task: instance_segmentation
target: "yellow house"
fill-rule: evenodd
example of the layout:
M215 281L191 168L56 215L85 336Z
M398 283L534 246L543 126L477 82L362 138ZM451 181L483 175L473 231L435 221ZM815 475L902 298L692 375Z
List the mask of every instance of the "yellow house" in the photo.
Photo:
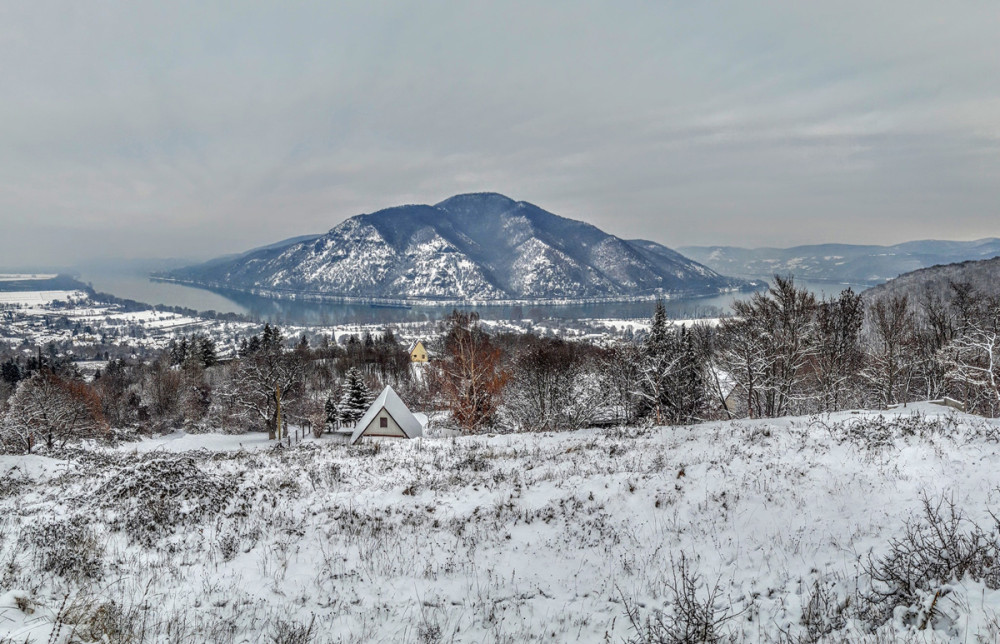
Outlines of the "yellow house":
M422 342L418 340L411 345L409 349L409 353L411 358L411 362L421 362L423 363L428 362L428 354Z

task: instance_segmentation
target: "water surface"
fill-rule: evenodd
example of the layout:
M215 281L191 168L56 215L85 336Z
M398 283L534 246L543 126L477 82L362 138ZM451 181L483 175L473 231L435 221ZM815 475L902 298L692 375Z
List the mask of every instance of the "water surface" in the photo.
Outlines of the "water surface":
M231 312L274 323L300 325L327 325L349 323L380 323L435 320L442 318L455 307L420 306L397 308L363 304L327 303L272 299L230 291L221 292L173 283L152 281L143 271L91 271L82 272L80 279L98 291L155 305L179 306L202 311ZM566 305L468 306L456 308L477 311L483 319L607 318L625 319L648 318L655 304L649 301ZM673 299L665 302L668 313L673 318L693 318L714 317L731 312L730 307L735 299L748 297L749 293L729 293L709 297ZM835 295L849 285L831 283L803 281L799 283L818 295ZM863 290L867 285L850 285L856 291Z

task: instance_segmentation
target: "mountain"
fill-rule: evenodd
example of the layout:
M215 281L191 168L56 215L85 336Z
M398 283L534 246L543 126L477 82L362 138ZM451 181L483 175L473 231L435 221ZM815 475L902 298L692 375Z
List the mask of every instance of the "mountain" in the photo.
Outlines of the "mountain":
M552 300L627 299L665 295L705 295L752 286L747 281L725 277L656 242L620 239L591 225L552 214L532 204L493 193L457 195L435 205L406 205L352 217L321 236L294 239L191 267L162 273L157 277L213 288L222 288L279 297L379 300L419 300L431 303Z
M867 299L874 300L892 296L907 295L915 304L928 295L939 297L948 302L954 294L949 286L953 283L968 283L979 295L995 298L1000 297L1000 256L991 259L932 266L901 275L885 283L864 291L864 295Z
M767 278L774 274L792 274L800 279L868 284L877 284L911 271L934 265L989 258L1000 255L1000 238L989 238L968 242L930 240L909 242L890 246L835 244L800 246L786 249L768 248L751 249L721 246L692 246L679 248L681 253L721 273L750 278Z

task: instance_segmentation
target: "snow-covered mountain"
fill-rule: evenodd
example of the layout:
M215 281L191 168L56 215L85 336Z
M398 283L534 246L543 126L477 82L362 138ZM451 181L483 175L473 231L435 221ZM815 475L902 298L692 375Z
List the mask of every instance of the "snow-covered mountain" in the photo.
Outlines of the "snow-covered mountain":
M701 295L748 286L745 280L728 278L655 242L620 239L591 225L552 214L532 204L493 193L457 195L435 205L407 205L351 217L324 235L296 239L160 275L166 278L202 286L247 291L265 295L436 301L579 300L595 298L628 298L658 295Z
M680 247L680 252L716 270L727 274L750 278L769 278L775 274L791 274L800 279L875 284L882 283L899 275L934 265L991 258L1000 255L1000 238L987 238L968 242L935 240L913 241L890 246L839 244L828 244L780 248L758 248L754 249L720 246L698 246Z
M1000 298L1000 257L994 257L990 259L937 265L903 274L887 282L864 291L865 297L871 300L904 295L910 297L911 302L918 303L928 296L937 296L948 302L954 297L953 284L968 284L980 298ZM917 306L916 310L921 310L923 306Z

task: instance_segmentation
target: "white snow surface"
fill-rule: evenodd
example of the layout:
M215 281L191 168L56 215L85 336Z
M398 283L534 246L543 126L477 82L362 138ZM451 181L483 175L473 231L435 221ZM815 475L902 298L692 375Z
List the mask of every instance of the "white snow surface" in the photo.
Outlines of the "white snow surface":
M668 607L671 566L683 553L708 585L719 583L718 613L731 615L719 628L739 641L797 641L805 632L802 613L816 587L825 587L837 602L850 602L869 585L860 565L871 554L878 557L920 512L922 495L951 499L972 520L987 528L999 504L1000 424L921 403L889 412L844 413L810 418L717 422L687 427L637 428L399 441L351 447L320 438L289 449L267 450L261 436L174 435L113 450L91 448L53 457L3 457L0 466L0 536L0 640L66 643L87 616L112 601L125 614L139 605L150 624L174 624L182 633L175 641L271 642L281 623L305 625L313 619L319 641L417 641L495 642L620 642L636 636L624 603L646 615ZM923 632L903 623L902 611L873 633L847 611L847 624L828 641L994 642L1000 632L1000 593L967 578L951 582L935 606L938 615ZM120 522L130 511L175 492L142 478L143 468L171 464L188 458L189 509L212 484L226 484L228 504L141 545ZM45 559L31 554L38 526L82 514L103 550L103 581L78 581L42 569ZM135 489L134 506L107 504L108 494L132 475L152 489ZM886 429L883 441L860 439L848 430L862 421ZM62 630L52 635L63 598L68 597Z
M86 294L81 291L72 291L60 290L58 291L8 291L0 292L0 305L38 306L50 304L55 301L64 301L69 302L75 300L81 300L86 298Z

